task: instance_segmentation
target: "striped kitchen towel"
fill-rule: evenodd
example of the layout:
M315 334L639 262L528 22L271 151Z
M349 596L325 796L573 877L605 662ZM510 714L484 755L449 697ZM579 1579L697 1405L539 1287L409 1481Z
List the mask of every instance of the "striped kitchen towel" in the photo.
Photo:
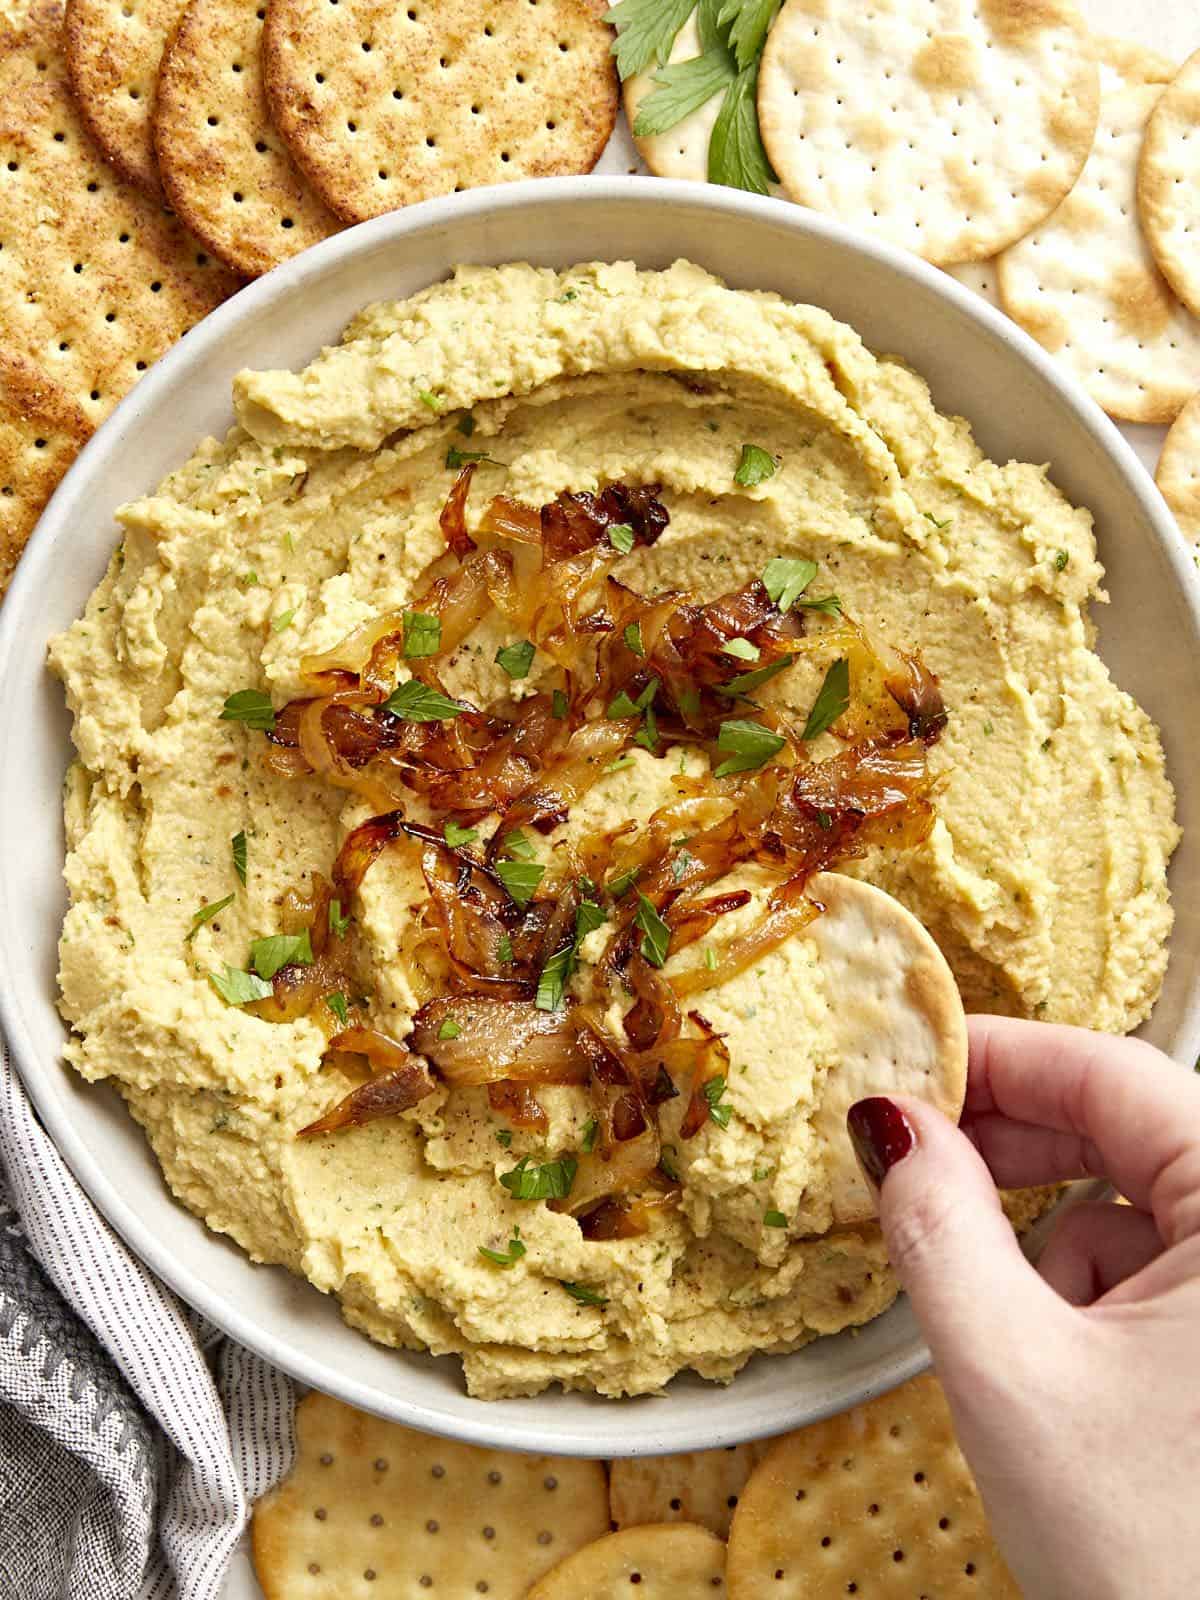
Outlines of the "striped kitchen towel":
M293 1453L291 1384L283 1375L189 1310L135 1259L94 1209L36 1119L6 1052L0 1046L0 1596L14 1600L217 1600L251 1503L289 1469Z

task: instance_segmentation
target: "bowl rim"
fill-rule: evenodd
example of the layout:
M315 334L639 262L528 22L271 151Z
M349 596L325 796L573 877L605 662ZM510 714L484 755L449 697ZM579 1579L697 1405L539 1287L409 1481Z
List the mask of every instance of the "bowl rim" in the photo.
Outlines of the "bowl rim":
M17 650L25 613L36 611L36 596L52 575L47 569L54 534L84 495L94 464L120 448L123 436L138 418L161 407L190 364L279 298L302 295L307 284L356 253L488 214L497 215L537 202L540 206L626 204L707 209L719 224L770 222L875 260L899 280L917 283L964 312L1031 367L1115 465L1163 547L1196 632L1200 636L1200 584L1181 532L1146 469L1114 423L1023 329L948 274L894 245L785 200L684 181L634 176L533 179L426 200L339 232L245 286L170 348L94 432L39 518L0 610L0 683ZM135 1255L184 1301L246 1347L308 1384L368 1411L395 1417L418 1429L483 1445L536 1452L549 1448L536 1423L516 1424L482 1400L466 1419L409 1398L385 1404L372 1385L314 1359L279 1332L266 1330L200 1282L159 1243L151 1220L137 1213L91 1152L83 1134L41 1081L37 1048L14 1001L13 941L0 933L0 1033L45 1128L93 1204ZM637 1441L635 1453L719 1447L755 1436L698 1406L691 1427L663 1429L661 1441ZM609 1421L556 1435L550 1447L563 1454L610 1456L619 1413L613 1410ZM919 1339L911 1352L892 1360L884 1374L859 1386L861 1400L909 1379L929 1367L929 1351ZM810 1420L834 1413L842 1403L835 1399L810 1407ZM795 1424L785 1415L775 1428L765 1425L759 1435ZM1200 1014L1190 1030L1200 1036Z

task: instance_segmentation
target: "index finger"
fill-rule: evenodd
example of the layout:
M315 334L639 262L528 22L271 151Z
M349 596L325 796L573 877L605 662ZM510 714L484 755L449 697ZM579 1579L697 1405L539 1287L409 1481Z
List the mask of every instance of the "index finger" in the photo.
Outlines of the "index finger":
M1200 1232L1200 1082L1146 1043L1078 1028L991 1016L968 1018L970 1057L963 1121L1000 1185L1011 1186L1089 1175L1108 1177L1133 1204L1152 1213L1167 1245Z

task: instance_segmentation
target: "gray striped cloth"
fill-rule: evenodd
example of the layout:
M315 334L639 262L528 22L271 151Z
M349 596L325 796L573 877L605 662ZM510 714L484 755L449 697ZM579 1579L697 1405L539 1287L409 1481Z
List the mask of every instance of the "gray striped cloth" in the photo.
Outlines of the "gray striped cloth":
M252 1501L288 1470L294 1453L292 1385L278 1371L189 1310L135 1259L94 1209L36 1119L5 1051L0 1047L0 1596L10 1600L217 1600Z

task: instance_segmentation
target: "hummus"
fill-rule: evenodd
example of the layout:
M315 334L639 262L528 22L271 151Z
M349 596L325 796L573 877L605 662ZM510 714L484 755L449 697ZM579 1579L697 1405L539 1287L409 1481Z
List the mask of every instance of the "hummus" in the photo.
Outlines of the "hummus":
M921 378L818 309L728 288L686 262L656 273L624 264L467 269L403 302L370 306L303 372L242 372L234 383L238 425L118 515L125 537L83 618L52 644L51 663L66 685L78 755L67 782L68 886L60 977L70 1064L88 1079L113 1081L146 1131L175 1195L259 1261L282 1263L339 1298L348 1321L387 1344L460 1356L470 1392L483 1398L534 1393L552 1383L614 1395L658 1390L683 1367L725 1381L755 1352L784 1351L878 1315L897 1293L876 1227L830 1230L829 1191L810 1121L830 1059L828 1014L848 998L828 992L811 941L802 932L704 997L730 1053L724 1126L714 1120L678 1149L682 1198L641 1238L587 1241L572 1217L515 1198L497 1181L519 1160L578 1150L585 1139L588 1094L569 1084L542 1090L548 1133L509 1128L481 1089L440 1090L405 1113L318 1139L295 1137L352 1085L324 1061L328 1030L310 1015L276 1025L222 1000L208 974L244 964L249 941L279 932L282 899L310 872L324 873L366 806L314 780L281 778L261 764L262 734L219 715L230 693L258 687L279 706L305 691L298 662L411 599L418 576L445 551L437 519L452 483L451 446L481 451L467 525L498 492L538 507L565 490L657 483L671 521L661 540L624 558L621 581L648 595L675 586L708 598L750 582L777 556L808 558L869 634L919 651L940 680L950 720L928 758L939 783L933 831L910 851L873 851L846 866L894 894L934 933L970 1007L1126 1031L1146 1017L1160 987L1171 920L1165 868L1178 833L1157 730L1095 655L1088 604L1104 598L1089 513L1070 505L1039 466L985 460L964 421L939 415ZM364 881L354 914L371 966L371 1015L400 1039L424 996L400 945L426 890L410 851L386 851ZM562 829L651 814L708 764L701 749L634 750L588 792ZM488 619L446 670L451 692L483 705L505 687L494 654L512 639ZM821 679L802 664L762 688L761 701L807 710ZM734 478L747 442L773 458L775 472L746 487ZM751 904L717 924L711 942L733 939L765 889L746 868ZM479 1250L504 1254L517 1226L526 1253L505 1268ZM604 935L592 932L581 948L580 985ZM1010 1200L1018 1222L1043 1202L1034 1194ZM244 884L230 847L245 835Z

